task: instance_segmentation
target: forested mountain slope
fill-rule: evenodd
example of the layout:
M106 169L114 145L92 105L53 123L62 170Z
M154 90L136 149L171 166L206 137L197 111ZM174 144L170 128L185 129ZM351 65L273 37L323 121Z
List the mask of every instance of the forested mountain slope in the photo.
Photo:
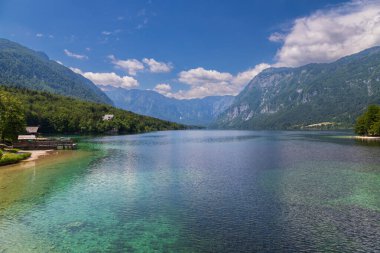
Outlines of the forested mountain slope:
M14 42L4 39L0 39L0 85L24 88L32 90L45 91L52 93L73 97L89 101L100 103L112 104L112 102L98 87L89 80L80 75L75 73L68 68L48 58L48 56L41 52L37 52L20 45Z
M40 132L45 133L81 133L85 134L94 133L106 133L110 131L121 133L138 133L151 131L184 129L185 127L179 124L161 120L155 118L139 115L108 105L85 101L44 92L33 91L24 89L4 87L0 87L0 93L13 98L21 103L25 116L27 125L40 126ZM109 114L114 116L112 120L103 120L103 115Z

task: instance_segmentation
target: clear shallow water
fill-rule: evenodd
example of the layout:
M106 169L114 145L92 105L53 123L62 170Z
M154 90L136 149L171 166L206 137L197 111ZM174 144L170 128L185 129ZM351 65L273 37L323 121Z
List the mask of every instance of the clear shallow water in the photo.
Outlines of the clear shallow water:
M54 163L39 164L27 169L6 168L0 170L0 252L292 252L297 251L320 252L375 252L380 250L380 146L337 137L340 133L294 132L206 131L155 132L141 135L104 137L89 139L82 145L83 149L71 157Z

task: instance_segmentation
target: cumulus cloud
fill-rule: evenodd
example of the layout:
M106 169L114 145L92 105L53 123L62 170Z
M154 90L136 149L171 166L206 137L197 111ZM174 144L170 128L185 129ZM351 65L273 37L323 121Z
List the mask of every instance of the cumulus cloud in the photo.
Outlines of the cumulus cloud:
M173 67L171 63L159 62L152 58L144 58L140 61L136 59L132 59L122 60L118 59L113 55L109 55L108 57L114 65L116 67L122 69L128 73L129 75L133 75L134 76L139 72L146 70L152 73L162 73L169 72L171 71Z
M309 16L296 19L293 24L289 32L282 39L278 32L271 35L269 39L275 41L283 40L283 46L277 53L277 62L276 66L298 66L313 62L330 62L347 55L353 54L373 46L380 45L380 2L368 0L356 0L348 3L336 6L332 8L318 11Z
M260 63L254 67L247 70L243 72L240 72L234 77L233 84L241 89L247 85L249 81L253 79L255 76L265 69L272 67L268 64L264 63Z
M36 37L40 38L44 36L42 33L38 33L37 32Z
M120 76L113 72L98 73L94 72L82 72L80 69L76 68L70 68L74 73L80 74L94 83L98 85L110 85L115 87L126 88L130 88L137 87L139 84L137 80L132 77L128 76Z
M191 86L201 86L207 83L226 85L227 84L232 80L233 76L229 73L225 72L221 72L214 70L207 70L201 67L199 67L195 69L191 69L187 71L181 71L179 74L179 81L183 83L187 84Z
M81 60L89 59L88 58L86 55L77 54L70 51L66 49L64 49L64 53L69 57Z
M186 90L181 90L175 93L170 94L174 97L179 99L200 98L208 96L223 95L236 95L246 86L249 81L263 70L271 66L265 63L261 63L252 68L245 71L241 72L236 75L226 72L221 72L214 70L207 70L201 67L180 72L178 78L179 81L190 86L190 89Z
M154 89L157 92L161 94L166 96L171 97L172 95L171 90L172 92L172 88L170 84L163 83L161 84L157 84Z
M159 73L170 72L173 67L171 63L169 63L159 62L152 58L148 59L149 58L145 58L141 61L147 65L150 71L151 72L155 73Z
M143 63L138 60L134 59L121 60L117 59L114 55L110 55L109 58L114 65L119 68L124 70L129 74L134 76L138 73L137 72L144 70L145 67L144 67Z

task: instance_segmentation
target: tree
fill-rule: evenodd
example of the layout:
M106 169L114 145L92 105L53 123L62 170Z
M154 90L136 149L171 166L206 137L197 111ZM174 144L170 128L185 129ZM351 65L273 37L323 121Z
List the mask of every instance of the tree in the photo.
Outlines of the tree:
M380 134L380 106L376 105L370 105L365 113L363 114L357 119L355 127L355 132L360 135L379 136Z
M3 142L6 140L12 141L16 140L18 135L25 130L25 117L23 108L21 102L20 102L7 94L0 91L0 135Z

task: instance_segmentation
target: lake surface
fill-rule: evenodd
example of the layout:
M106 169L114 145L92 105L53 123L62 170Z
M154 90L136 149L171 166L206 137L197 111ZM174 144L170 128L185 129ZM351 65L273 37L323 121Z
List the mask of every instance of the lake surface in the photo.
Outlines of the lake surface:
M18 165L0 169L0 252L296 252L380 252L380 146L375 143L366 144L342 137L345 133L321 132L201 131L159 132L137 135L89 138L82 141L80 150L63 154L42 160L22 168Z

